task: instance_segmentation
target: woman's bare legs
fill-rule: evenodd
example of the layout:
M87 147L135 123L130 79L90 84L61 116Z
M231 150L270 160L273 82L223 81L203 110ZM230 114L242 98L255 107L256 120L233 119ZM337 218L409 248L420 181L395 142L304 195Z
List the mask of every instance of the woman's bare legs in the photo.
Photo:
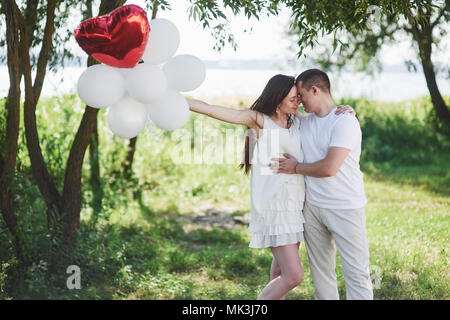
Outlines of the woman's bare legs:
M273 258L270 271L270 281L274 280L276 278L281 275L281 269L274 255ZM299 241L297 244L297 251L298 251L300 243ZM282 298L281 296L281 300L284 300L285 298L285 294Z
M270 281L271 281L281 275L281 270L279 266L275 257L273 257L273 258L270 271Z
M270 271L270 281L281 275L281 270L275 257L274 255L273 258ZM299 242L295 245L297 245L297 250L299 250L300 242Z
M271 280L267 286L263 290L258 297L258 300L274 300L283 299L287 293L301 283L303 275L303 271L298 252L299 243L295 244L271 248L274 256L271 268Z
M271 264L270 275L270 281L274 280L276 278L281 275L281 270L279 266L275 257L276 256L273 256L272 265ZM284 300L286 295L285 295L281 297L280 300Z
M273 258L270 271L270 281L281 275L281 270L275 257L274 255ZM297 250L299 250L300 242L298 242L297 245Z

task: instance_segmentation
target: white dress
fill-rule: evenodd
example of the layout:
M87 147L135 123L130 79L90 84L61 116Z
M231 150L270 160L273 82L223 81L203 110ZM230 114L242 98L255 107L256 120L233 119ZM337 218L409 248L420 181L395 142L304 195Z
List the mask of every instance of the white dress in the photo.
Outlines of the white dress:
M294 244L303 240L303 227L304 219L302 214L305 197L305 184L303 175L295 174L273 174L268 166L272 158L283 158L282 153L287 153L295 157L299 162L303 162L299 128L301 120L294 116L294 120L289 129L282 128L266 115L264 115L264 128L254 147L252 158L251 187L251 217L248 231L254 233L248 247L257 248L275 247L290 244Z

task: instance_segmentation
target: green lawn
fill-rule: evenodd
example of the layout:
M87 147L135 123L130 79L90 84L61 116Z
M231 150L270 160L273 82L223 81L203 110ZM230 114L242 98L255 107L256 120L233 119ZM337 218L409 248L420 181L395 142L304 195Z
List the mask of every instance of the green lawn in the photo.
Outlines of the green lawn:
M268 281L271 256L270 249L248 249L249 235L246 231L246 226L236 226L232 228L211 227L194 225L182 217L193 213L161 212L146 214L141 211L141 216L128 226L121 228L121 237L127 245L124 251L124 276L118 287L109 287L110 298L131 299L254 299ZM367 225L372 267L373 282L376 287L374 293L376 299L449 299L450 285L448 261L449 257L449 243L448 239L450 202L448 197L436 194L420 188L382 181L366 175L366 190L369 200L367 207ZM313 286L304 245L302 245L300 253L305 272L304 283L287 295L287 299L313 299ZM341 266L337 268L341 298L346 298ZM136 234L136 227L143 233ZM148 256L147 248L152 255Z

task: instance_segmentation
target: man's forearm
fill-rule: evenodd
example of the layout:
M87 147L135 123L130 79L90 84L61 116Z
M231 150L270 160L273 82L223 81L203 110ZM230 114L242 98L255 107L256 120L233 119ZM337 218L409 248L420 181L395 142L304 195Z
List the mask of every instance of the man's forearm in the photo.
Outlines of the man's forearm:
M269 164L269 166L274 168L274 173L300 174L320 178L334 176L338 171L347 156L351 150L343 147L330 147L328 153L325 158L316 162L307 164L298 162L293 156L286 153L282 155L286 158L273 158L270 159L279 163Z
M309 164L300 163L297 163L296 167L295 168L296 174L301 174L306 176L310 176L319 178L326 177L330 177L334 175L334 174L335 173L330 170L331 169L329 165L326 161L322 160Z

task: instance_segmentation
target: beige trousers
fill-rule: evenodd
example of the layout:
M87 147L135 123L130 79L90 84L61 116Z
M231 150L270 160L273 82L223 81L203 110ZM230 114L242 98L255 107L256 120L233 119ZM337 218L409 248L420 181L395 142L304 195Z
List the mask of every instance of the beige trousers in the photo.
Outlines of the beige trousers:
M315 289L315 299L324 300L339 300L335 269L336 265L336 246L339 252L341 259L346 289L346 296L348 300L373 300L373 291L369 268L369 253L366 232L366 221L364 208L347 210L318 208L306 201L304 211L305 222L304 227L304 236L310 267Z

